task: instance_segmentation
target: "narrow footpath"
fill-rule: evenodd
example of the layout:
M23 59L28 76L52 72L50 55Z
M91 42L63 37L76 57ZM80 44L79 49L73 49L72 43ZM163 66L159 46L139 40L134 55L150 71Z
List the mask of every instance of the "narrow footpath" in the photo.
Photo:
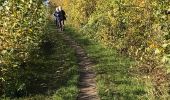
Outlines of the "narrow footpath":
M78 60L79 70L79 74L80 74L78 86L79 90L79 94L78 95L77 100L100 100L97 92L96 86L95 75L95 71L94 73L93 68L94 64L87 55L82 47L71 38L67 35L64 33L60 33L65 41L74 49L75 49L76 55Z

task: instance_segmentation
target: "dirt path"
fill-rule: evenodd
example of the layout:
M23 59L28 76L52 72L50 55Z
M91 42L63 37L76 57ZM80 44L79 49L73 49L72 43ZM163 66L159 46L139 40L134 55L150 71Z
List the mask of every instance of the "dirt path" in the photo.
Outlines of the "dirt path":
M93 69L93 65L94 65L90 59L86 54L83 48L79 46L79 44L75 42L75 41L65 34L63 33L59 33L62 35L63 35L64 40L73 48L75 49L77 58L78 58L79 70L80 77L79 80L79 84L78 89L79 87L79 93L77 99L78 100L100 100L98 95L97 92L96 88L95 75L94 71L91 69Z

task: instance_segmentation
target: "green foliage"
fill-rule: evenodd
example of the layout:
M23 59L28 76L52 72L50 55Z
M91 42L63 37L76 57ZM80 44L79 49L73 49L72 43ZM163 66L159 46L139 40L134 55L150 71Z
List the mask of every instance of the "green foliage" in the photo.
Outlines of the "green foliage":
M31 56L31 52L39 48L39 46L38 46L41 41L41 37L44 33L43 31L46 24L47 15L47 11L43 4L41 0L7 0L3 1L1 0L0 5L0 57L0 95L4 94L9 96L15 96L17 92L24 91L25 91L26 87L25 88L26 82L26 81L20 77L22 77L22 73L26 73L25 68L29 66L24 65L29 61ZM25 94L27 93L22 93Z
M119 99L126 100L147 100L149 93L147 93L147 88L149 88L149 87L144 85L138 78L138 76L136 76L136 74L135 70L132 69L132 65L134 64L134 61L124 56L122 56L119 54L117 52L114 48L106 48L99 43L98 43L93 40L92 40L85 35L83 35L76 33L76 31L70 28L69 27L66 31L70 36L80 43L81 46L84 47L84 48L88 55L95 63L95 69L97 76L96 78L97 82L98 91L101 100L115 100Z
M66 98L71 98L75 99L78 91L76 85L77 80L78 76L77 75L77 71L76 60L74 56L74 52L68 47L67 47L65 42L60 39L62 37L57 36L54 23L51 25L52 22L48 21L50 17L51 9L44 6L42 0L7 0L3 1L1 0L0 3L0 64L0 93L1 99L16 99L15 97L22 99L20 100L26 99L24 100L31 99L38 99L47 98L47 100L52 98L55 100L57 100L51 96L59 89L56 95L60 94L58 97L64 98L65 93L71 91ZM60 86L63 86L67 84L67 88L60 89ZM75 81L72 83L68 81ZM31 96L29 98L24 96ZM26 98L19 98L24 97Z
M152 95L153 99L161 99L168 96L167 77L167 69L165 66L168 61L168 50L170 42L169 41L169 15L164 12L169 9L169 0L98 0L94 2L86 0L82 1L83 0L75 0L68 3L64 0L63 3L64 8L69 16L69 21L72 26L76 26L81 29L79 33L88 36L106 46L109 47L118 49L123 55L126 55L136 60L135 68L138 73L143 81L150 84L152 89L147 91ZM88 15L87 12L91 12ZM90 9L88 8L93 7Z
M4 88L9 90L4 93L5 97L0 98L6 100L40 100L40 99L47 100L64 100L68 97L70 100L74 100L77 96L78 92L77 86L78 76L77 64L76 63L77 61L75 57L75 53L66 43L58 33L56 33L55 25L50 22L45 29L47 30L43 36L41 37L42 41L39 45L39 49L34 51L30 52L31 57L30 55L29 61L25 62L25 65L20 68L19 67L16 71L17 74L14 77L13 73L10 77L18 79L15 81L16 80L8 80L9 85L5 86L10 86L8 87ZM11 87L11 83L14 86L16 81L20 82L24 84L19 86L19 90L16 86ZM12 89L16 89L16 87L19 91L14 91L15 94L10 94ZM13 98L10 97L13 96ZM5 98L8 97L10 98ZM19 98L14 98L17 97Z

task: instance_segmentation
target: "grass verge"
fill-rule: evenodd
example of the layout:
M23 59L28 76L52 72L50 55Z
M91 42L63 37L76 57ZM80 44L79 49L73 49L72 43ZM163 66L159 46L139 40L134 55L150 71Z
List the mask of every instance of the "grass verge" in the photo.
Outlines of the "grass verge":
M76 100L77 94L78 96L78 91L77 84L79 75L78 74L78 70L77 59L76 59L74 50L67 45L67 44L57 32L54 24L49 24L47 29L47 33L42 42L38 51L36 50L32 52L32 57L29 62L28 62L24 65L26 66L24 70L25 73L22 73L22 70L20 70L21 78L23 81L23 87L17 92L16 97L9 98L5 97L1 98L1 100L53 100ZM19 95L23 93L27 95L23 97Z
M108 48L104 46L90 38L85 34L78 33L73 29L68 27L66 30L66 33L76 40L85 50L90 58L96 63L95 68L96 73L97 77L96 76L98 92L100 96L101 100L148 100L148 98L145 85L142 82L138 77L132 69L131 71L133 63L135 62L131 59L125 56L119 54L116 50L117 49L109 48Z

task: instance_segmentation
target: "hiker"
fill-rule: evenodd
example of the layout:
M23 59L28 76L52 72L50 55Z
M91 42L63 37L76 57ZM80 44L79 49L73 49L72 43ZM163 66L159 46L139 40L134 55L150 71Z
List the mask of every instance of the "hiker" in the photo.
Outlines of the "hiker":
M65 30L64 29L64 22L66 19L65 15L65 11L63 10L61 6L58 7L59 13L59 23L61 31Z
M60 28L60 22L59 19L60 21L59 14L59 9L57 7L56 10L54 13L56 26L58 28Z

